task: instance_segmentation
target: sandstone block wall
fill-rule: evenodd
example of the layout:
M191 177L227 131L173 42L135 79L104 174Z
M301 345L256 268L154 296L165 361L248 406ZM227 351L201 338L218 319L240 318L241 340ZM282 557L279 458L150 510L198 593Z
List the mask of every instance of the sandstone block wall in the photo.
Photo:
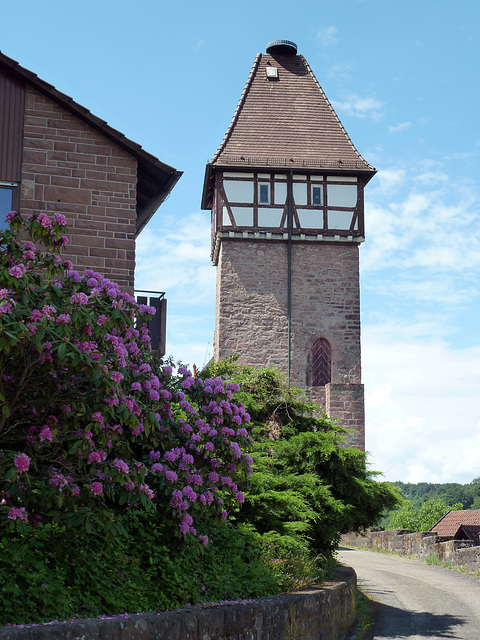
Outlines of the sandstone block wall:
M220 605L202 609L185 610L128 616L120 616L114 619L81 620L51 625L43 625L25 628L7 627L0 628L0 640L222 640L344 640L355 622L357 597L356 588L356 576L352 569L344 567L339 570L334 582L320 589L258 600L252 603L232 605Z
M24 215L45 212L51 214L58 212L66 215L69 228L70 243L63 255L71 260L80 272L90 267L117 282L120 286L133 290L135 261L136 199L137 160L82 121L31 87L26 90L20 209Z
M357 430L350 440L353 446L364 448L364 391L361 383L360 310L358 260L358 246L294 241L292 245L291 334L291 385L306 388L309 354L316 340L323 337L329 341L332 351L331 384L308 390L312 399L320 398L327 415L338 418L344 426ZM233 240L223 238L217 268L217 307L214 358L220 359L237 352L243 365L276 367L288 375L288 306L287 243L271 241Z
M373 529L363 533L350 533L342 536L341 545L370 549L374 551L385 551L424 560L429 557L436 556L443 563L449 563L454 567L463 568L472 572L480 571L480 546L471 541L465 540L455 540L451 538L439 536L431 532L412 532L408 530L392 530L386 531Z

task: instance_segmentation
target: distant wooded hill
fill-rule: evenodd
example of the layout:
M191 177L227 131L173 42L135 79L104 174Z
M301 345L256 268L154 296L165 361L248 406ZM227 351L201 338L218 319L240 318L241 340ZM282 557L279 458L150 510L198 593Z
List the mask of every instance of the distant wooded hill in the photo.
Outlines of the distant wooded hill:
M432 499L438 499L449 505L457 503L462 503L464 509L480 509L480 476L467 484L449 483L440 484L423 482L419 483L406 483L398 481L391 483L398 488L404 498L419 506L425 502Z
M377 524L388 529L409 529L413 531L428 531L442 517L450 510L473 509L480 509L480 478L476 478L469 483L464 485L457 483L405 483L400 481L389 483L397 488L403 499L400 505L395 509L385 513Z

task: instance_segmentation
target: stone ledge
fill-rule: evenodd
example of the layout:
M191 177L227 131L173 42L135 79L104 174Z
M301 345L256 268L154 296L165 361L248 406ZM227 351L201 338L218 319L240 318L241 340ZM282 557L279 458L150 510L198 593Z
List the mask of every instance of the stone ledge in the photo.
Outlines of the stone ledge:
M0 627L0 640L210 640L344 640L355 622L357 601L356 584L356 573L349 567L339 567L334 581L318 589L271 597L242 604L217 605L199 609L184 609L167 612L121 616L111 619L78 620L53 624L20 627Z

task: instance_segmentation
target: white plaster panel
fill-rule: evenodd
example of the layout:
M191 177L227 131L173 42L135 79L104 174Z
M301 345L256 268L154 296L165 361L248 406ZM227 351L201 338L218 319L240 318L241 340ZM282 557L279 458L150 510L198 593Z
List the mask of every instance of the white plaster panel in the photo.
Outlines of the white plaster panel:
M275 204L285 204L287 196L287 183L280 183L276 182L275 185Z
M253 226L253 208L245 207L232 207L232 212L234 216L237 226Z
M327 187L328 206L349 207L355 207L357 202L357 185L343 185L329 184Z
M244 181L224 180L224 185L226 196L230 204L231 203L235 202L242 203L253 203L253 181Z
M349 230L351 225L353 213L344 211L334 211L328 210L328 228L331 229L345 230Z
M323 228L323 209L297 209L297 214L299 218L301 228L319 229Z
M307 205L307 183L293 183L293 194L294 200L297 206L300 205Z
M263 208L258 208L258 227L280 227L281 220L283 213L283 209Z

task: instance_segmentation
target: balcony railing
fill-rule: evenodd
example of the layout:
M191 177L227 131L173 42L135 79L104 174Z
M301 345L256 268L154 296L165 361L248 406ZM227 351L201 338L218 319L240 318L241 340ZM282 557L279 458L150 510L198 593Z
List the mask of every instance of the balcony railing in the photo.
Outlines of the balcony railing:
M149 322L148 326L152 350L155 354L161 357L165 355L166 349L166 318L167 302L164 292L140 290L135 290L135 296L138 304L144 304L155 308L156 312Z

